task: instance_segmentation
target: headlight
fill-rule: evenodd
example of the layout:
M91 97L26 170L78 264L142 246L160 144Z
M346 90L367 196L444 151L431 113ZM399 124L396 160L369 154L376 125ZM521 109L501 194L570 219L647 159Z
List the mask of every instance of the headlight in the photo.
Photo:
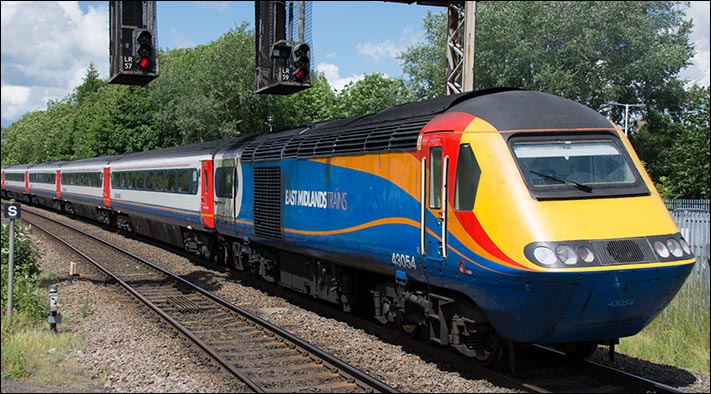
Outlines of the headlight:
M534 249L534 256L541 264L548 265L552 265L556 263L556 256L551 249L546 247L540 246Z
M572 265L576 264L578 259L576 254L570 246L566 245L561 245L556 248L556 255L560 261L567 265Z
M682 248L686 254L691 254L691 251L689 246L687 242L682 238L680 241Z
M670 255L669 249L665 246L665 244L660 241L656 241L655 243L654 241L654 248L656 252L660 257L664 258L668 258Z
M592 251L588 248L584 246L581 246L577 248L577 252L580 259L586 263L591 263L594 259L594 255Z
M677 257L682 257L684 253L679 242L674 239L669 239L665 242L667 247L673 256Z

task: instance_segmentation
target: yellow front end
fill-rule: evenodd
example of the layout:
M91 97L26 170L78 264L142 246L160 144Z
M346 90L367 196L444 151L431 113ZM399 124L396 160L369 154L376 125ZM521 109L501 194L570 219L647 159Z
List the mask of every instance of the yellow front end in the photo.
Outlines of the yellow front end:
M474 211L483 229L502 252L516 262L535 272L548 269L533 263L524 254L524 248L534 242L554 242L572 240L600 240L623 239L674 234L679 231L650 179L633 150L627 138L617 130L617 134L648 190L649 194L634 196L605 196L595 197L594 192L584 198L550 199L536 199L527 185L507 140L511 136L524 134L502 133L481 119L475 119L463 133L461 143L470 143L481 170ZM606 270L609 266L565 266L565 271L583 271ZM684 261L658 262L645 262L644 267L668 266L693 262L693 257ZM638 264L616 264L615 269L635 268ZM544 132L550 135L552 131L548 130ZM559 270L551 266L550 270Z

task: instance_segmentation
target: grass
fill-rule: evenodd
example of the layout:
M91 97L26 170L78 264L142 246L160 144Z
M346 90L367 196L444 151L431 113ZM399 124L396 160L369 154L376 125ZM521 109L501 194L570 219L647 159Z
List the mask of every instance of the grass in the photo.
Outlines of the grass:
M671 365L709 375L710 351L709 307L696 301L703 300L703 293L698 297L685 297L680 293L654 321L640 333L632 337L621 339L617 351L626 355L663 364Z
M69 333L53 333L49 331L47 322L28 317L21 313L14 313L12 317L12 323L8 324L5 317L2 321L2 378L57 385L62 385L78 388L85 387L90 380L87 374L74 358L69 357L71 353L82 347L82 341L79 336Z

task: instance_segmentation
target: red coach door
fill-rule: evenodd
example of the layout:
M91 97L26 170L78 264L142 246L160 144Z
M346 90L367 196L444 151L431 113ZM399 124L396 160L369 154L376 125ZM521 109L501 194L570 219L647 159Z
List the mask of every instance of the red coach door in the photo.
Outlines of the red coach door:
M56 170L56 176L55 180L56 188L56 196L57 198L61 198L61 185L60 170Z
M201 205L201 218L203 225L207 228L214 228L214 204L213 181L213 164L212 160L202 160L202 170Z
M110 207L110 171L109 167L105 167L103 171L103 199L105 207Z

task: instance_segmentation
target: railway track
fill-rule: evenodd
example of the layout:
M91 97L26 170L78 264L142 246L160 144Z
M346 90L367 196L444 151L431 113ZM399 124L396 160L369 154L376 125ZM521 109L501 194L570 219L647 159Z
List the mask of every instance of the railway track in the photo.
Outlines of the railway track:
M533 391L546 393L553 392L617 393L685 393L685 391L636 375L617 369L602 365L589 360L572 360L560 351L548 347L535 345L525 351L523 356L516 366L515 373L509 373L513 378L527 384Z
M374 391L387 392L393 389L383 383L384 388L375 388L359 383L352 376L337 382L327 380L334 375L347 375L321 359L322 355L310 353L294 345L278 346L286 341L273 334L258 330L255 323L237 328L240 320L250 321L261 320L246 310L240 319L231 315L232 304L207 294L205 299L197 295L208 292L194 287L177 276L173 285L158 267L150 274L140 274L138 260L129 259L120 264L116 281L134 285L130 291L162 310L171 325L185 325L185 336L208 345L207 354L228 370L236 369L258 387L254 391L312 391L316 390L327 391ZM497 385L527 392L590 392L613 393L620 392L681 393L685 391L639 376L588 361L574 362L553 349L535 346L523 352L517 352L514 372L505 364L497 370L481 368L469 359L453 351L404 337L401 332L323 304L308 303L297 295L272 284L254 281L251 286L269 288L295 304L352 324L376 335L383 340L406 347L441 364L455 366L462 375L474 379L486 379ZM303 373L316 377L316 383L303 379L290 380L289 376L299 375ZM24 209L23 213L29 212L33 217L22 216L34 223L45 218L35 217L31 210ZM302 364L290 364L298 359L310 359ZM255 373L263 375L262 380L250 377ZM210 304L213 297L218 300L216 305L203 307ZM318 365L327 366L319 372L314 368ZM280 354L289 364L278 361ZM244 283L253 282L246 275ZM235 333L225 333L234 327ZM270 351L264 351L263 345L269 347ZM128 253L116 250L117 255ZM75 248L76 253L85 254ZM87 249L84 243L81 250ZM228 365L222 365L224 359Z
M553 393L568 392L591 393L685 393L686 391L640 376L593 362L588 360L574 360L558 351L547 347L534 345L527 348L517 350L513 369L506 358L498 368L483 368L468 358L451 349L424 342L404 336L398 328L391 328L358 316L324 305L317 305L317 313L330 316L372 333L383 340L406 348L449 369L453 365L462 376L472 379L485 379L498 386L534 393ZM298 305L314 309L313 305L300 304L297 297L289 297L272 284L263 284L281 296Z
M61 242L90 262L174 327L181 334L190 340L226 371L257 392L397 392L395 389L293 335L247 311L223 300L207 291L120 248L62 223L24 209L23 220Z

